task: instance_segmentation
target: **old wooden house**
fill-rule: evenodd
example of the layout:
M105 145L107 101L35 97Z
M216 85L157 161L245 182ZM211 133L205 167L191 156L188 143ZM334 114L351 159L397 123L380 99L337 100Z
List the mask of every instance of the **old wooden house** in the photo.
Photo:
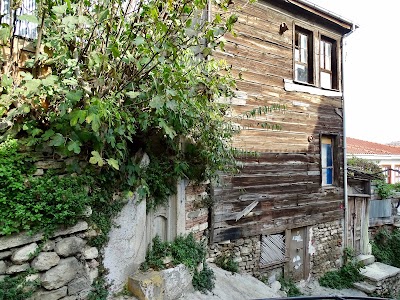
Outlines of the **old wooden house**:
M256 275L270 273L270 281L284 271L295 279L304 279L311 275L319 276L329 269L336 268L341 265L341 252L346 242L345 197L343 125L343 40L356 28L352 22L304 0L260 0L253 6L242 0L236 0L235 5L238 9L238 21L235 27L236 35L226 35L226 52L214 54L231 64L233 72L238 78L236 96L232 100L232 116L242 127L241 133L235 138L234 147L251 152L238 159L242 167L239 174L221 176L221 182L212 188L215 204L211 216L211 257L230 254L242 269ZM271 112L264 106L283 105L286 110ZM255 109L257 113L246 117L246 113Z

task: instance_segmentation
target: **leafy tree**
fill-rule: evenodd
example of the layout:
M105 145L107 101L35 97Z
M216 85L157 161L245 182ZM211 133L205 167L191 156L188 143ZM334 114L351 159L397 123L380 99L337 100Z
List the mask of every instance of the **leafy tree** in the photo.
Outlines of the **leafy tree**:
M235 83L229 75L229 67L222 61L213 59L210 55L215 48L224 49L223 35L231 30L238 17L229 12L230 0L217 0L213 3L219 11L211 21L206 18L207 0L64 0L37 0L36 10L33 15L25 15L18 18L38 24L38 36L33 42L36 52L20 69L17 62L18 56L3 57L0 93L1 141L10 136L18 138L29 146L38 149L51 146L62 157L78 155L86 156L90 163L110 172L120 173L123 185L134 187L140 184L142 195L150 194L152 189L148 181L155 182L164 181L142 173L134 154L141 150L150 154L150 160L157 160L158 173L165 178L166 186L160 196L164 198L173 192L173 179L180 177L203 179L231 166L234 158L229 143L236 129L224 117L227 107L215 102L220 97L229 97ZM3 24L0 33L2 42L14 51L18 45L14 32L15 20L11 26Z

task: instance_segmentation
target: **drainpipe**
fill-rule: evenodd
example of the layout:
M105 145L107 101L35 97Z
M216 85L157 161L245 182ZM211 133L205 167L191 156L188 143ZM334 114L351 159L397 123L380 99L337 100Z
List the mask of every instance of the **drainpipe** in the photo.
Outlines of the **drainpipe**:
M346 34L342 37L342 43L341 48L342 62L341 66L342 72L342 91L343 123L343 153L344 175L344 208L345 212L344 217L344 244L343 242L344 247L348 247L348 219L349 215L348 206L348 201L347 168L347 154L346 131L346 118L345 99L344 76L344 57L345 53L344 50L345 40L349 35L353 33L358 26L353 24L351 31Z

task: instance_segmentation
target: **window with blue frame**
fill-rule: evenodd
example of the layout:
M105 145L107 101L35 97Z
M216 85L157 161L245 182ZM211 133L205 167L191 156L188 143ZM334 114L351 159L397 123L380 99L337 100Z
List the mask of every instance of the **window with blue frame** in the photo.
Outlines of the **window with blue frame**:
M332 137L326 136L322 136L321 139L321 166L322 184L323 186L332 185L334 184L334 158L333 160L334 152L334 142Z

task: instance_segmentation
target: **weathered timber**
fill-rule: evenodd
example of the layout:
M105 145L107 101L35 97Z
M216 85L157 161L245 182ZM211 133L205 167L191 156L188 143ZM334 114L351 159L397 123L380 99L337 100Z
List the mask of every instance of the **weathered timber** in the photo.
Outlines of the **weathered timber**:
M283 10L287 7L294 7L282 1L264 0L249 6L245 0L236 0L234 7L244 7L244 10L238 10L238 21L235 28L235 37L231 34L226 35L226 53L216 53L216 57L225 60L232 68L232 75L239 79L236 87L243 97L233 103L229 119L241 126L242 130L233 140L233 146L240 149L258 152L258 155L238 157L240 168L239 175L221 175L221 185L213 187L213 194L215 205L212 211L213 221L211 234L213 242L260 234L277 233L293 228L307 226L340 219L343 217L343 169L342 164L343 154L342 143L343 121L340 114L343 104L341 94L337 93L332 96L326 96L303 92L285 90L285 79L293 80L294 73L293 66L294 24L304 27L314 33L316 50L315 54L316 70L319 62L318 49L319 34L325 35L336 41L338 46L345 30L330 20L322 21L320 15L312 17L308 11L305 15L299 14L299 10ZM320 134L330 134L337 137L335 153L335 185L331 187L321 186ZM251 110L274 104L285 105L286 110L265 114L247 115ZM250 204L259 203L248 213L236 219ZM280 34L280 26L284 22L289 27L286 32ZM264 123L276 126L281 130L273 130L263 127ZM339 89L341 75L339 66L338 71ZM337 57L339 64L341 59L339 51Z

